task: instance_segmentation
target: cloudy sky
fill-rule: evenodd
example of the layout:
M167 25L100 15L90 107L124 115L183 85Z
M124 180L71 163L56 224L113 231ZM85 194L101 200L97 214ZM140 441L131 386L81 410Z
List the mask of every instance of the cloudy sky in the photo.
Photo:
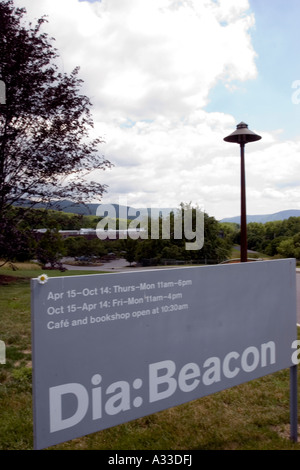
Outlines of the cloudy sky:
M204 208L208 214L217 218L240 215L240 154L238 145L224 142L223 138L235 130L238 123L244 120L250 129L262 136L262 140L246 145L247 214L265 214L287 209L300 209L300 72L298 23L300 15L300 0L49 0L15 0L15 5L25 7L31 20L47 14L49 22L44 29L57 40L55 44L59 52L61 70L70 73L78 64L84 84L83 91L92 101L96 135L104 137L105 142L99 150L115 165L111 170L91 175L110 187L101 202L108 203L126 203L135 207L177 207L182 202L191 202Z

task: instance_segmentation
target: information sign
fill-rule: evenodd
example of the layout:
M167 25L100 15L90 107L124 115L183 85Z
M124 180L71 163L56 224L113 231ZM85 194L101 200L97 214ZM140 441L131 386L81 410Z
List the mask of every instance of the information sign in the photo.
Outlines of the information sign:
M37 279L32 279L32 317L34 424L35 448L40 449L107 428L187 402L274 372L292 366L292 346L297 337L296 310L295 260L277 260L212 266L150 270L121 273L49 278L44 284Z

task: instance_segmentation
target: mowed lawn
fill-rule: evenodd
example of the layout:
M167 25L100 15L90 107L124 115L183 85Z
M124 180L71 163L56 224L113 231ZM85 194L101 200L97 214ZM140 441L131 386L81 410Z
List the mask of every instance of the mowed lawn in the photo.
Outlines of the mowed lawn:
M137 420L55 446L50 449L79 450L256 450L300 450L300 443L293 443L289 438L289 370L284 370L276 373L186 404L181 405ZM33 450L32 386L30 292L30 277L37 277L42 271L31 265L17 271L0 269L0 339L6 343L6 364L0 364L0 450ZM64 273L49 271L48 276L80 274L77 270ZM89 274L88 270L80 273Z

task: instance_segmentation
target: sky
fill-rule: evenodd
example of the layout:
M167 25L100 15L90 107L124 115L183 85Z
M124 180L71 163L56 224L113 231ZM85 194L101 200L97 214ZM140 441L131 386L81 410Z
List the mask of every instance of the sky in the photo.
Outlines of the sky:
M261 136L261 140L246 145L245 153L246 165L247 214L268 214L290 209L300 209L300 61L298 52L300 4L298 0L34 0L15 0L15 6L25 7L30 21L45 15L49 18L43 29L54 39L60 56L58 64L62 72L70 73L76 66L80 67L80 77L84 81L82 92L91 98L94 123L93 136L101 136L105 141L98 150L115 165L108 171L93 172L89 177L109 186L106 194L93 202L126 204L136 207L178 207L181 202L196 204L218 220L240 214L240 151L238 145L224 142L223 138L232 133L241 121L246 122L250 129Z

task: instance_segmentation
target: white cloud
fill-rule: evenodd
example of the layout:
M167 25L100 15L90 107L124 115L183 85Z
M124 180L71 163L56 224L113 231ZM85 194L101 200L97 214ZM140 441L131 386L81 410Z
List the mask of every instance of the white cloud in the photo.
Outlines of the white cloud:
M77 65L81 66L80 75L84 81L84 90L94 104L95 130L107 140L101 151L116 165L112 170L99 173L100 181L110 186L104 201L116 202L120 195L126 195L130 204L138 206L157 205L171 207L190 201L204 205L209 214L220 217L239 214L239 147L224 143L223 138L234 130L236 123L233 117L222 113L209 113L204 110L210 91L221 80L234 91L237 82L245 82L257 76L255 61L256 55L252 45L250 32L255 19L249 12L249 0L150 0L104 0L90 4L76 0L15 0L16 5L25 6L30 17L38 18L44 14L49 15L49 22L45 27L51 36L55 37L62 68L68 73ZM262 203L283 192L279 185L287 182L299 166L296 159L299 144L286 143L278 146L278 134L266 133L260 142L246 148L248 193L253 197L248 207L253 211L259 206L263 212L269 212L270 204L265 211Z
M248 31L253 22L252 16L242 16L248 6L248 1L241 1L239 8L235 7L232 1L221 1L219 6L211 0L193 0L182 2L155 0L108 0L91 4L74 0L17 0L18 4L25 5L29 13L38 17L45 13L49 15L49 24L47 28L55 38L65 66L69 70L79 64L88 88L98 109L97 116L110 119L116 115L119 119L125 116L135 120L142 119L155 119L158 115L169 116L183 116L206 103L209 91L220 77L243 80L254 77L256 73L254 61L255 54L251 45ZM220 25L220 21L224 18L231 21L225 27Z

